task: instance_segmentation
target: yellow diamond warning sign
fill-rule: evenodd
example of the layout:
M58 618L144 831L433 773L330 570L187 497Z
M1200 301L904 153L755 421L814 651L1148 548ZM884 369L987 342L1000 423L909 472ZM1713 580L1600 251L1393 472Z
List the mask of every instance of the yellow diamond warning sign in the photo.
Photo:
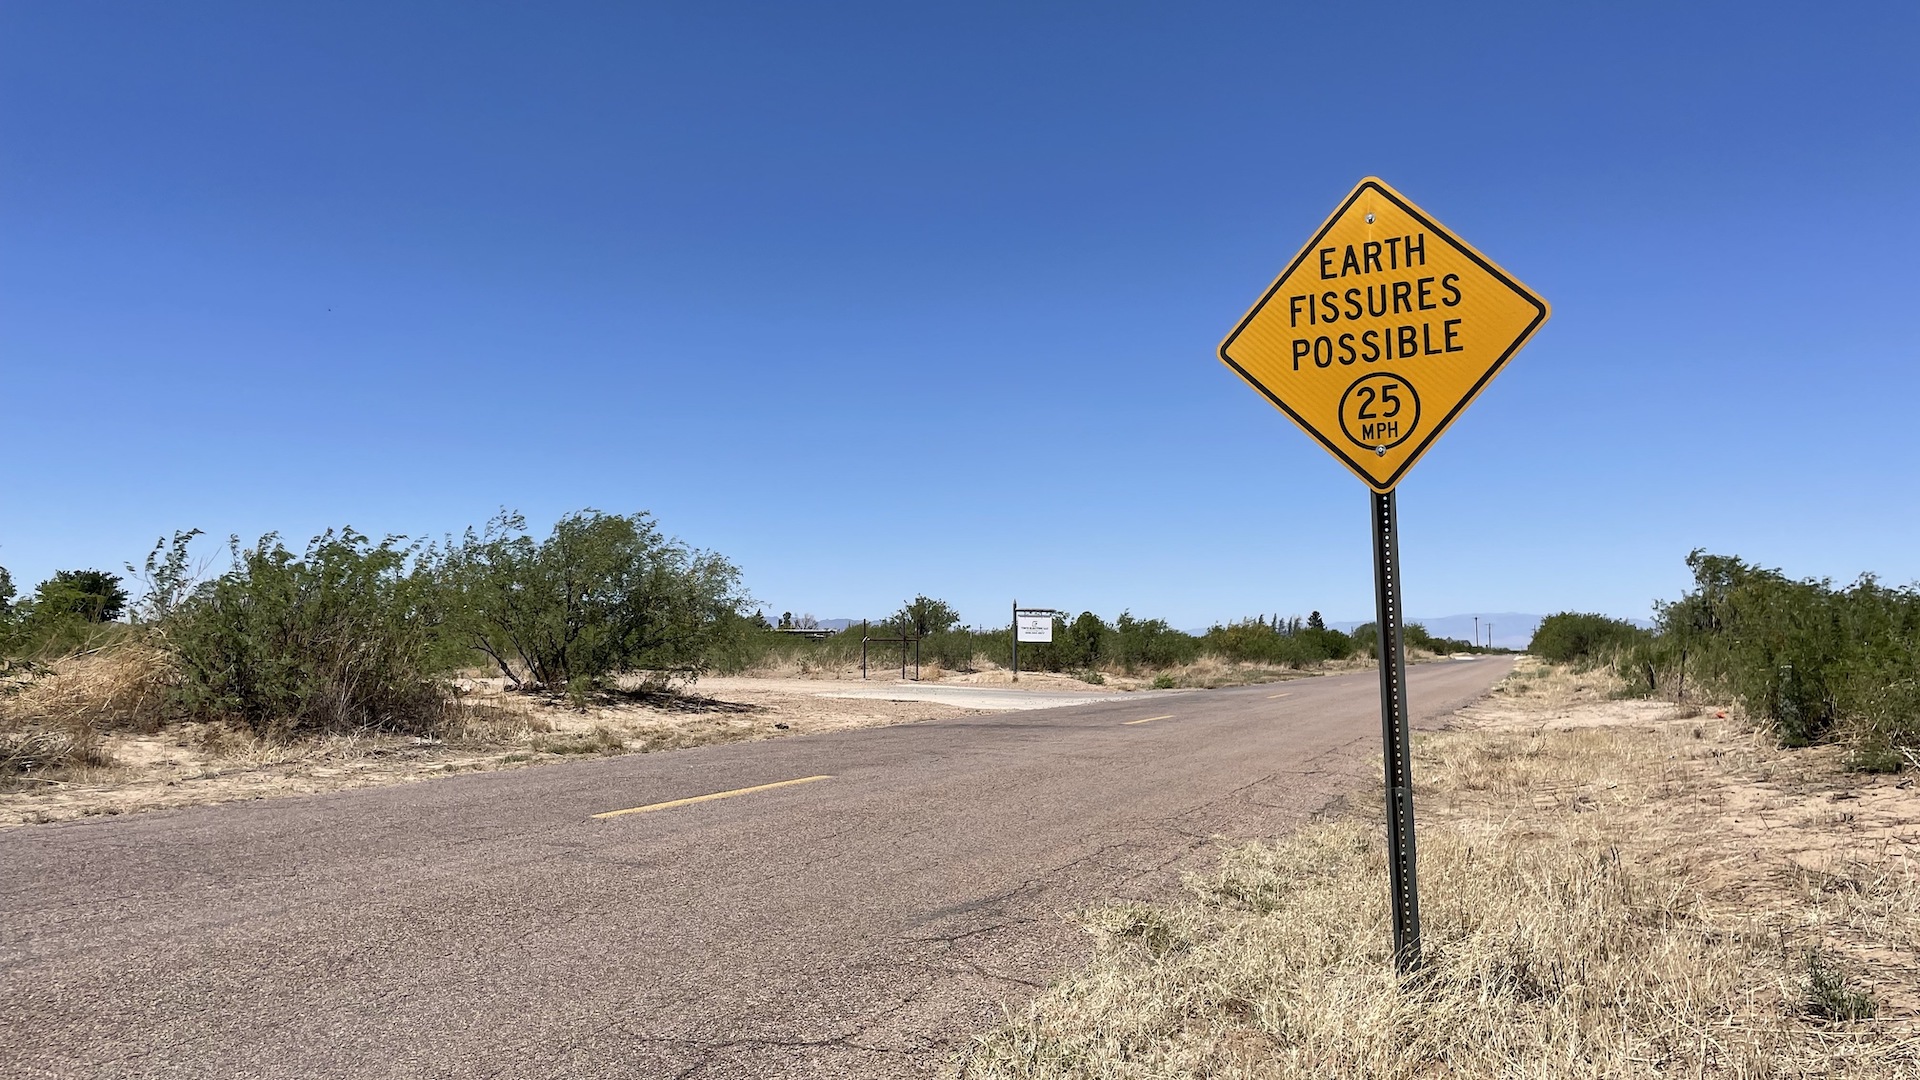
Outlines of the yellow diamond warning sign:
M1377 491L1389 491L1550 315L1547 303L1382 181L1369 177L1357 186L1220 345L1219 357Z

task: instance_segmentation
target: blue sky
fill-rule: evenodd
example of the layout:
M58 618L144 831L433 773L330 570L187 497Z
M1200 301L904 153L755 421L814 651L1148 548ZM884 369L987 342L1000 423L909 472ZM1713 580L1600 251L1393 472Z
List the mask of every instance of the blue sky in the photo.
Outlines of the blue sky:
M1183 627L1269 610L1365 619L1372 608L1365 488L1213 358L1217 342L1359 177L1378 174L1550 300L1554 317L1399 489L1409 613L1591 609L1632 617L1684 587L1689 548L1736 554L1801 575L1920 577L1914 400L1920 396L1920 181L1920 16L1913 5L901 5L460 5L10 4L0 11L0 557L27 586L59 567L120 567L172 529L303 538L331 525L435 537L512 506L541 527L577 507L653 511L671 534L732 556L769 610L860 616L924 591L987 623L1021 602L1166 617Z

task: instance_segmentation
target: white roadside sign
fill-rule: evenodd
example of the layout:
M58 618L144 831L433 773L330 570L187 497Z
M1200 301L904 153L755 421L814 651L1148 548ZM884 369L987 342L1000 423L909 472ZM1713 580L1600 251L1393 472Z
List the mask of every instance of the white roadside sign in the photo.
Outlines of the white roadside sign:
M1017 641L1025 643L1048 643L1052 642L1053 620L1051 615L1022 615L1017 616Z

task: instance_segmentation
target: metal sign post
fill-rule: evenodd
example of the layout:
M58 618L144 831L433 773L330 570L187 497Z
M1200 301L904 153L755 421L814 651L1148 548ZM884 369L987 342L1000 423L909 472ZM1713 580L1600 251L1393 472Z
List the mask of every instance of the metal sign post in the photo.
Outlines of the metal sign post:
M1401 589L1395 499L1396 485L1550 316L1546 302L1394 189L1372 176L1359 182L1218 347L1218 358L1366 483L1371 494L1395 965L1404 974L1420 963L1420 943Z
M1378 668L1380 674L1390 886L1395 966L1403 975L1417 967L1421 958L1409 724L1407 705L1403 624L1395 492L1371 493L1372 533L1376 591Z

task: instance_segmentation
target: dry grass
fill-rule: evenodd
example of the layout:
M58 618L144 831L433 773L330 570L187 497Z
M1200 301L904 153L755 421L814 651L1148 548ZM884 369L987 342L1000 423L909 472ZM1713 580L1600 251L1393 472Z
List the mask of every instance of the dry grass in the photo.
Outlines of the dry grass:
M848 664L820 658L794 655L774 658L753 668L745 675L758 678L797 678L842 679L859 677L859 667L857 659ZM887 671L886 662L878 664L879 671ZM875 666L870 657L870 667Z
M104 736L108 731L155 731L164 722L164 698L172 677L166 654L141 643L128 643L63 660L49 667L30 667L0 684L0 785L55 780L76 770L105 765Z
M1363 655L1340 660L1330 660L1302 667L1298 666L1227 660L1213 654L1206 654L1187 664L1144 673L1134 678L1138 683L1181 688L1207 689L1258 684L1307 677L1375 670L1376 664L1371 658ZM1449 659L1444 655L1429 653L1423 650L1409 650L1407 660L1414 664Z
M1166 677L1156 684L1180 688L1206 689L1257 684L1306 677L1372 669L1372 660L1361 658L1326 662L1306 668L1226 660L1210 654L1202 656L1190 663L1166 669L1153 674Z
M1428 964L1406 987L1392 977L1384 844L1373 797L1353 816L1323 823L1281 842L1238 847L1179 904L1114 906L1090 914L1087 927L1103 941L1097 961L1048 990L1025 1015L983 1040L967 1077L1721 1077L1880 1077L1920 1075L1920 872L1907 853L1920 809L1912 788L1838 774L1834 757L1773 750L1732 719L1658 703L1612 701L1604 678L1525 667L1458 729L1423 739L1416 745L1422 911Z

